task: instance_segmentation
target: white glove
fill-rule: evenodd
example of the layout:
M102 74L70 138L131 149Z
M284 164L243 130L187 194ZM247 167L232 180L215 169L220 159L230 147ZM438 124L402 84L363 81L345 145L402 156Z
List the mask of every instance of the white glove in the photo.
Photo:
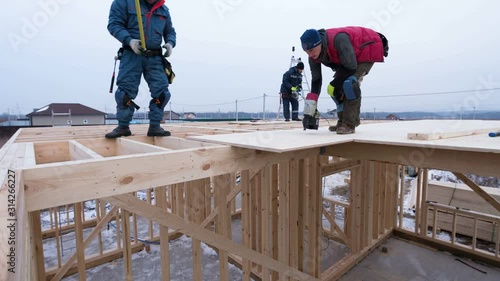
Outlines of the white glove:
M136 54L141 55L143 51L141 50L143 50L141 45L141 41L136 39L131 39L129 43L129 45Z
M167 43L162 46L162 47L166 49L166 51L165 56L168 57L172 54L173 46L169 43Z

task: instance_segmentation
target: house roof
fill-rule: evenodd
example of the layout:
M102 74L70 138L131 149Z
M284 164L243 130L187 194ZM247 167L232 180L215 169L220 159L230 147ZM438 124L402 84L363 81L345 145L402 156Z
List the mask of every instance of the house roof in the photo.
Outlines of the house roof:
M170 110L165 110L164 113L164 115L168 115L170 112ZM172 114L176 115L180 115L180 114L173 111L172 112L171 110Z
M29 116L37 116L52 115L52 111L55 113L68 113L70 109L72 115L102 115L106 113L89 107L78 103L52 103L45 106L26 115Z

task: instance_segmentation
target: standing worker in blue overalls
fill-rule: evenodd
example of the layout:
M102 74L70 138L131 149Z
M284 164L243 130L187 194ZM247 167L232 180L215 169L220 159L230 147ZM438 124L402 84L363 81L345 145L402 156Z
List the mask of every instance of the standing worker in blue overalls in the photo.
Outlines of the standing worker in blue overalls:
M290 104L292 108L291 116L293 121L302 121L298 116L298 111L299 107L298 100L298 94L301 90L302 84L302 72L304 68L304 62L299 62L296 66L292 67L286 72L283 75L280 91L283 104L283 112L285 121L290 121Z
M108 29L112 36L123 44L123 48L117 81L118 88L115 93L115 98L117 105L117 114L118 126L111 132L105 135L106 138L115 138L132 135L129 126L133 117L135 104L133 101L138 93L138 89L142 74L148 84L152 98L149 107L149 118L150 124L147 134L149 136L170 136L170 132L163 129L160 125L165 108L171 96L168 88L169 82L162 60L162 46L166 51L165 56L170 56L176 44L176 35L168 8L164 4L165 0L114 0L110 9ZM136 2L140 2L141 17L143 21L145 44L145 50L141 45L140 32ZM162 39L166 42L162 45Z

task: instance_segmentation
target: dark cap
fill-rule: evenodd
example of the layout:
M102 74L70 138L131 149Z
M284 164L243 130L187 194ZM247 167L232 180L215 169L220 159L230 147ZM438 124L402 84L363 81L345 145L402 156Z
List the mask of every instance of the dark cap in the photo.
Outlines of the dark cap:
M307 51L321 44L321 38L319 32L315 29L307 29L300 38L302 45L303 51Z
M303 62L299 62L298 64L297 62L296 68L299 69L303 70L304 68L304 63Z

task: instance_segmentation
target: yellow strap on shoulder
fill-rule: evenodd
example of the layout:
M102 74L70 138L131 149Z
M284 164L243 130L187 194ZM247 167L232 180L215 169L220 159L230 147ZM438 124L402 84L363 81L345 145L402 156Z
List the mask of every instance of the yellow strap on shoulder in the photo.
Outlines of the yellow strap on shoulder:
M140 35L141 45L144 51L145 49L146 51L146 46L144 32L143 28L142 15L140 5L140 0L135 0L136 11L137 15L138 22Z

